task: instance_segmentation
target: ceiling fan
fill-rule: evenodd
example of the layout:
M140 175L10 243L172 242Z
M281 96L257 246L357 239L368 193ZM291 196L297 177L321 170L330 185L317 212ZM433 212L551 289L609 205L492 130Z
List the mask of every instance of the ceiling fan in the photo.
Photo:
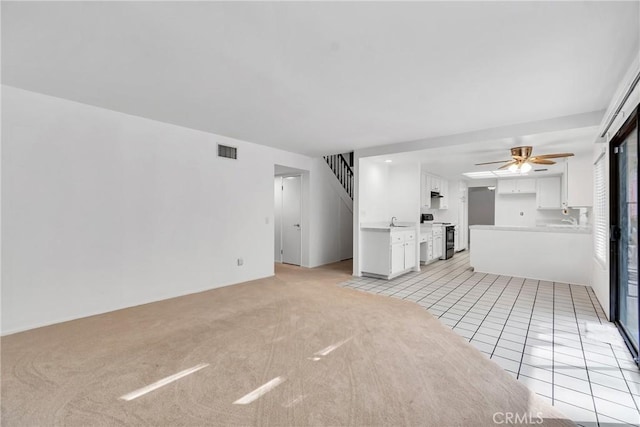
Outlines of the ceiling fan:
M533 150L533 146L522 146L510 148L512 160L508 160L479 163L475 165L483 165L501 163L506 163L498 169L503 169L508 168L511 172L515 172L519 171L523 173L529 172L532 168L531 164L551 165L557 163L554 161L549 159L574 156L574 153L560 153L531 156Z

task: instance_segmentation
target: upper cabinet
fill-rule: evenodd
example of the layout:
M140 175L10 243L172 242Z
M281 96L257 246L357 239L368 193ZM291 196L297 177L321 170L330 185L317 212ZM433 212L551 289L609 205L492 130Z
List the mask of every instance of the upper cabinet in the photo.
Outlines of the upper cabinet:
M498 180L497 189L497 194L531 194L536 193L536 184L535 179L524 178L526 179L502 179Z
M421 207L427 209L431 209L431 178L428 174L422 173L421 176L421 186L420 184L421 192Z
M563 193L563 202L569 207L588 207L593 206L593 165L591 156L578 156L567 159L565 166Z
M439 209L448 209L449 207L449 200L448 181L444 179L440 181L439 193L443 197L439 198Z
M538 178L537 181L537 186L536 197L537 209L560 209L562 206L562 195L561 176L550 176L552 177Z
M434 176L429 176L430 180L430 188L432 192L441 192L442 182L443 181L441 178Z
M448 181L444 178L422 172L421 177L421 207L427 209L448 209ZM439 198L431 198L431 192L439 193L443 197Z

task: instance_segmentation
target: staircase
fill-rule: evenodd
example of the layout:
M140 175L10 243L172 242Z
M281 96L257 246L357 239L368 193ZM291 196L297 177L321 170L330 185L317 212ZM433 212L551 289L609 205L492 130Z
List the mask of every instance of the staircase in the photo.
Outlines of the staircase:
M353 200L354 175L351 167L342 154L333 154L335 155L322 156L348 195ZM349 153L352 159L353 153Z

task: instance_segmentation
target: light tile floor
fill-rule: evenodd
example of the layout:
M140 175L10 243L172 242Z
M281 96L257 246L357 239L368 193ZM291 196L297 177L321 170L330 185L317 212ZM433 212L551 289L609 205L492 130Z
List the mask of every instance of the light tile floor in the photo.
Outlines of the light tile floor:
M349 280L340 286L416 302L472 344L485 355L577 423L585 426L640 425L640 373L615 326L607 321L603 311L590 287L473 272L470 266L468 252L460 252L451 259L423 266L421 272L413 272L389 281L362 277Z

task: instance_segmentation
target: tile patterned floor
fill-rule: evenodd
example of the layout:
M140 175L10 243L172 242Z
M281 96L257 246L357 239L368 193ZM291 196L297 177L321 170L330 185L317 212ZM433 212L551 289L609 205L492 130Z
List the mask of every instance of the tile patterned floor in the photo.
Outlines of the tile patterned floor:
M591 288L584 286L478 273L470 269L468 252L455 254L452 259L423 266L421 272L413 272L389 281L362 277L350 280L340 285L368 292L413 301L422 306L516 378L579 424L585 426L640 425L640 373L615 326L607 320Z

